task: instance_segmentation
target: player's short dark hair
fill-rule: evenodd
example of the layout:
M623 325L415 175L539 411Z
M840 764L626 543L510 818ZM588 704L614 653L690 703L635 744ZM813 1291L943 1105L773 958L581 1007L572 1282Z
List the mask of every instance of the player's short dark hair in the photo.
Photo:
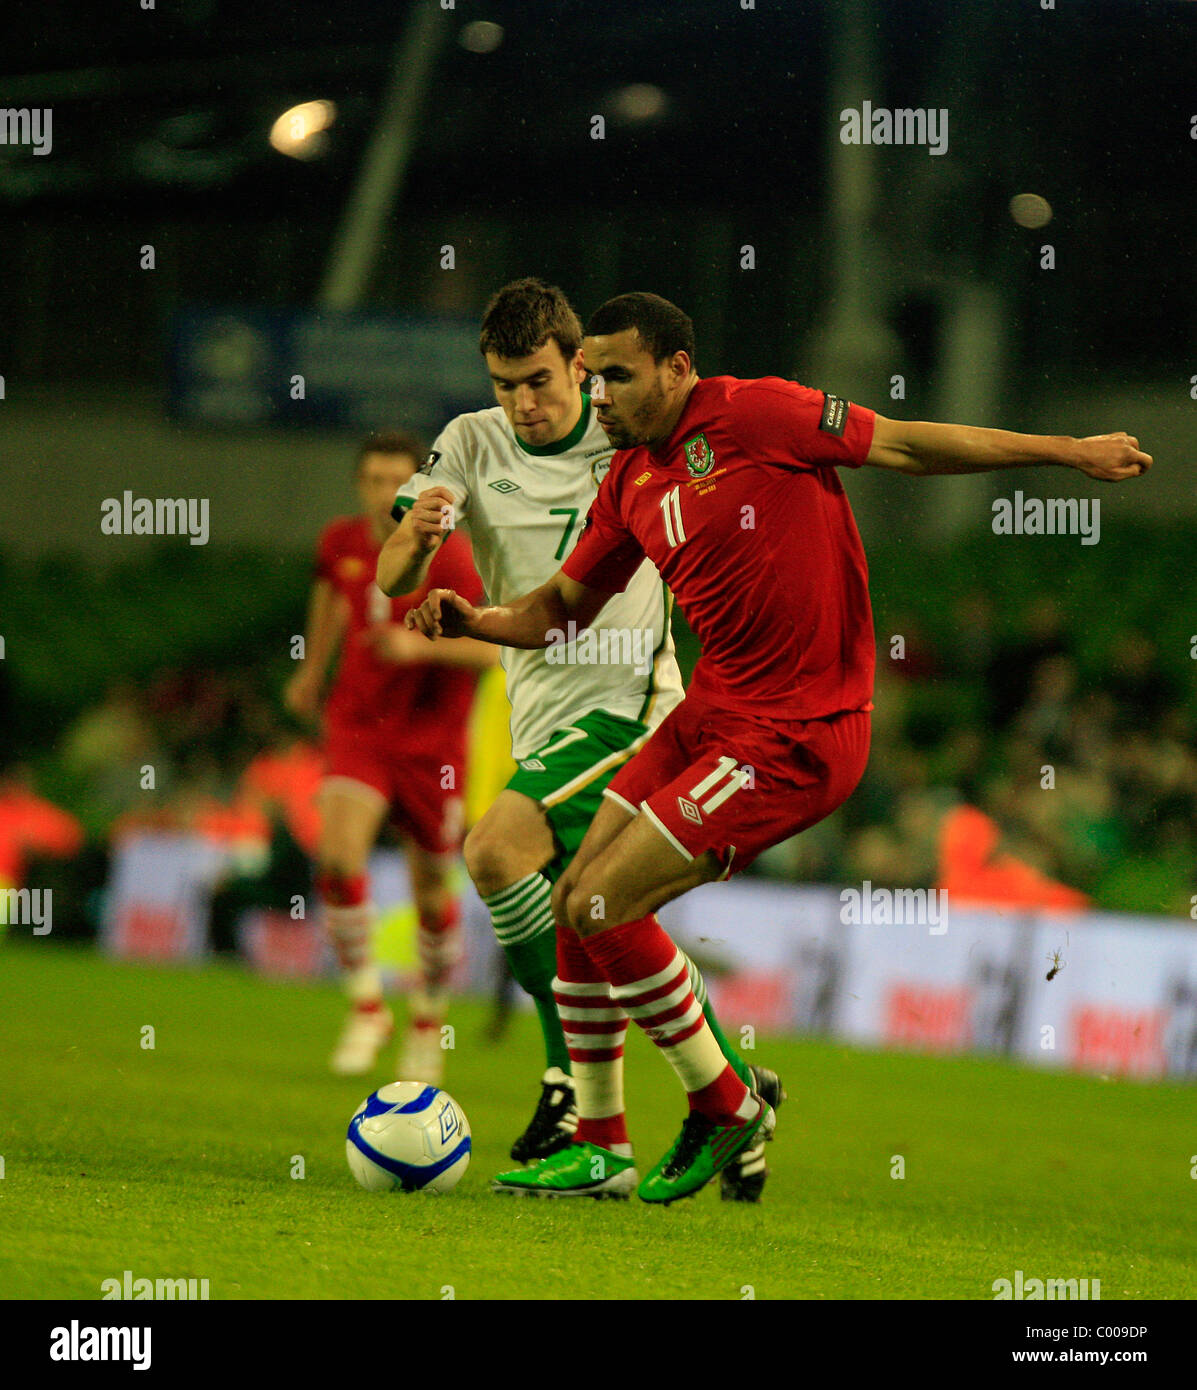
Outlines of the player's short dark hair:
M429 447L414 433L400 428L371 433L360 443L356 456L355 469L359 470L365 458L372 453L408 456L415 458L418 463L422 463L429 453Z
M481 354L493 353L502 358L511 359L531 356L552 338L568 364L580 348L583 335L581 321L562 290L531 276L505 285L488 301L481 327L479 345Z
M691 318L674 304L660 296L645 292L630 292L608 300L593 313L586 328L586 336L605 336L631 329L636 329L642 343L655 362L659 363L679 351L685 351L693 364L695 356L694 328Z

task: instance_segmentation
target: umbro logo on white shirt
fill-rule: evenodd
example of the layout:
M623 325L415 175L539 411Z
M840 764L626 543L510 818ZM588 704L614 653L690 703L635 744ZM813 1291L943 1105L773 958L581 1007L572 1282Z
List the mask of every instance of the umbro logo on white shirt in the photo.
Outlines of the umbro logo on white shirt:
M520 485L507 478L501 478L488 485L493 489L504 494L520 490Z

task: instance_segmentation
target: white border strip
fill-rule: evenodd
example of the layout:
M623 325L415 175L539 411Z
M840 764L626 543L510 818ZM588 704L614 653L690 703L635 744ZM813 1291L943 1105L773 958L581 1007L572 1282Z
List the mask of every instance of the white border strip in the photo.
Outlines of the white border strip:
M692 862L695 856L685 848L652 810L646 802L641 802L641 809L666 839L683 857L687 863Z
M639 809L633 805L620 795L607 788L603 791L602 795L614 801L631 815L635 816L639 814Z

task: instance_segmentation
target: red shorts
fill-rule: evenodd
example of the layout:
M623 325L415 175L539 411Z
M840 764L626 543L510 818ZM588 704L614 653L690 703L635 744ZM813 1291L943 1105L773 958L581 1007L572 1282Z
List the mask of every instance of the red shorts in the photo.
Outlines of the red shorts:
M439 856L460 851L464 828L464 755L458 750L431 751L397 745L392 731L371 726L328 724L324 740L325 768L324 787L350 794L369 795L369 789L388 804L391 821L425 851Z
M642 749L614 776L604 793L630 810L644 812L687 861L712 850L725 867L725 878L745 868L763 851L822 820L842 804L858 784L869 756L870 716L868 711L841 712L824 719L801 721L772 720L728 711L690 695L665 719Z

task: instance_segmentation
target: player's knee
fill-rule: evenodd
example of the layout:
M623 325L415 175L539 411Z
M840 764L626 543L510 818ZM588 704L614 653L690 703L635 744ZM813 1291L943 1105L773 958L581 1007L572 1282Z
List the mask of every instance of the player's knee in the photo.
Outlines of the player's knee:
M319 875L323 877L350 879L359 876L366 871L367 855L344 842L330 841L320 847L317 858L317 870Z
M495 857L492 842L485 828L480 822L467 833L462 848L462 854L467 871L479 892L486 896L485 881L494 875Z
M463 858L470 877L480 895L485 897L506 887L511 882L510 852L502 838L492 832L482 821L467 834L463 847Z
M576 883L566 890L563 900L563 917L557 917L582 938L599 929L605 924L601 917L596 919L593 911L596 897L584 883Z
M553 885L551 900L551 904L555 922L561 926L569 926L567 914L567 899L574 882L574 876L567 872L560 876Z

